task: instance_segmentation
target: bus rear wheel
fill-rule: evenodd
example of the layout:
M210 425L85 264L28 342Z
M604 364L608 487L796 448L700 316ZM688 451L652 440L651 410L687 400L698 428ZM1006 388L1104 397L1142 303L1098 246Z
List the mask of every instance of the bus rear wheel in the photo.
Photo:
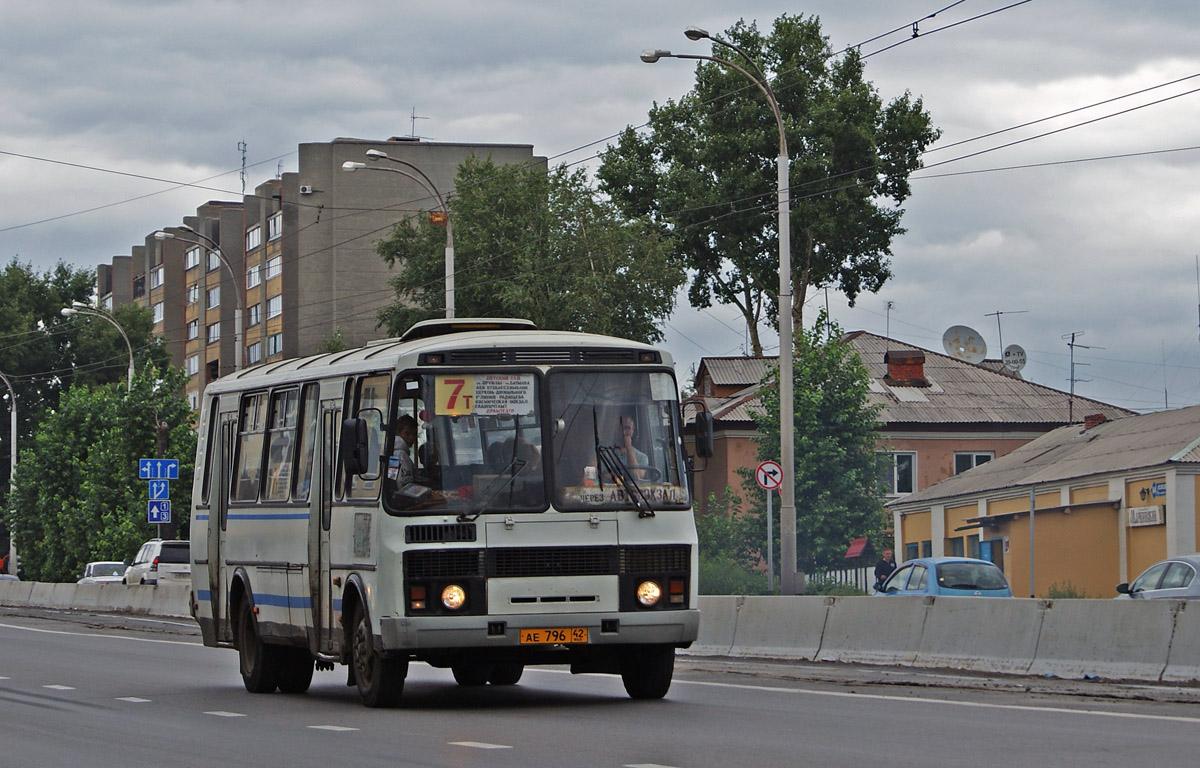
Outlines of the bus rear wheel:
M314 660L308 649L303 647L286 647L280 649L281 660L278 687L284 693L304 693L310 687L314 671Z
M665 696L671 685L675 658L674 647L666 645L631 648L627 650L621 662L621 678L628 695L634 699L659 699Z
M408 668L408 659L401 657L384 657L375 651L369 618L361 605L356 608L351 645L354 677L362 702L365 706L375 708L395 706L399 702Z
M460 686L469 687L476 687L484 685L488 682L491 669L488 665L475 663L452 664L451 669L454 679Z
M263 642L257 626L256 618L249 600L243 600L240 605L237 632L237 645L239 653L240 670L246 689L252 693L270 693L279 685L280 660L280 648Z

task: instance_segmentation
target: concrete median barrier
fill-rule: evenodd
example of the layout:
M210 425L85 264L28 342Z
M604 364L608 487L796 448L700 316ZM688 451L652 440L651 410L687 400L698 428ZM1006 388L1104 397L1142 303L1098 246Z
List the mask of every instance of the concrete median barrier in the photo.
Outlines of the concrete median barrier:
M1009 674L1022 674L1027 672L1036 652L1044 608L1044 601L1027 599L1004 599L961 597L937 597L927 612L914 665L924 667L949 668Z
M723 656L728 655L733 644L738 618L739 609L746 598L741 596L700 596L699 605L701 616L698 638L687 651L690 655Z
M1162 681L1185 682L1200 680L1200 600L1180 601L1180 607L1175 616L1175 626L1165 668L1162 675Z
M817 660L875 664L912 665L915 661L927 612L932 603L932 598L897 596L893 597L835 597L828 609L828 615Z
M1174 626L1174 616L1180 607L1178 601L1158 600L1080 600L1048 600L1035 658L1029 669L1032 674L1074 678L1093 676L1109 679L1160 680L1166 665Z
M190 584L160 584L154 588L149 613L156 616L181 617L190 617L189 602L191 591Z
M740 610L730 656L744 658L765 657L770 658L814 660L820 648L828 611L828 605L833 599L817 596L747 596Z
M30 597L34 584L30 582L6 581L0 581L0 606L13 607L23 607L29 605Z

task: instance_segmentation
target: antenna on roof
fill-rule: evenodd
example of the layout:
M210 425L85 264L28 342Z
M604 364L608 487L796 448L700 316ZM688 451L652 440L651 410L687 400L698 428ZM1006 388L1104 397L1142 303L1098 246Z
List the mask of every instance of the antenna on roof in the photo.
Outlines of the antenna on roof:
M1105 349L1102 347L1095 347L1079 344L1076 341L1077 337L1084 335L1084 330L1062 335L1062 339L1070 339L1068 346L1070 350L1070 370L1069 381L1070 385L1069 398L1068 423L1073 423L1073 410L1074 386L1076 382L1085 382L1090 380L1075 379L1075 369L1074 350L1076 347L1086 349ZM1077 363L1080 365L1090 365L1087 363Z
M1004 350L1001 325L1001 315L1006 314L1028 313L1028 310L1008 311L1004 311L998 310L991 313L986 313L984 317L991 316L995 316L997 324L999 341L998 348Z

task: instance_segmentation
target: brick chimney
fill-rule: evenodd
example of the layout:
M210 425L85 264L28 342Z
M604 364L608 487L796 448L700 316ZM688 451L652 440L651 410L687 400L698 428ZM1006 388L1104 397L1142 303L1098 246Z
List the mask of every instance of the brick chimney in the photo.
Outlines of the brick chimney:
M1098 413L1085 416L1083 421L1084 431L1089 430L1107 421L1107 417L1103 414Z
M923 367L925 359L924 351L919 350L891 350L885 353L884 360L887 367L887 373L884 378L885 382L895 386L928 387L929 383L924 376Z

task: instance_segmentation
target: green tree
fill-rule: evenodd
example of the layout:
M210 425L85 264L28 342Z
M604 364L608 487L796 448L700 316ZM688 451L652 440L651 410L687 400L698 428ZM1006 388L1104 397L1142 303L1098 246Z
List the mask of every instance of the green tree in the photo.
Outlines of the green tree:
M872 84L864 79L864 64L856 49L834 56L816 17L782 15L766 36L753 23L737 22L722 36L747 52L770 79L784 122L790 159L790 211L794 329L804 328L802 309L809 289L835 285L853 302L862 291L876 292L890 276L891 242L902 233L900 204L910 195L908 175L921 166L921 152L940 135L920 101L906 93L885 104ZM738 72L718 63L700 62L693 90L677 101L653 106L645 134L628 127L602 157L599 184L628 217L648 216L674 235L675 258L692 273L688 300L699 309L715 303L736 305L747 323L753 355L763 354L757 326L764 315L777 326L778 273L777 188L778 125L763 94ZM746 66L731 50L714 44L713 55Z
M767 576L762 568L763 534L753 526L761 522L741 513L742 500L729 486L721 495L709 494L705 513L696 520L699 554L699 589L702 594L761 594L766 592Z
M604 333L644 341L659 341L663 335L658 325L673 309L675 291L684 283L684 270L671 259L671 247L660 231L643 220L621 217L614 205L600 198L589 185L584 172L560 166L549 171L518 165L497 166L493 161L470 158L459 168L455 192L448 203L455 242L455 314L461 317L518 317L533 320L540 328ZM392 282L399 303L380 313L380 325L396 336L416 321L444 315L444 228L424 219L400 222L376 250L387 263L399 270Z
M175 500L189 499L196 442L191 410L183 394L185 375L177 368L161 370L151 366L137 373L132 391L127 392L125 381L98 386L76 385L63 392L58 408L46 416L31 439L22 448L5 522L18 538L22 577L42 581L73 581L88 560L121 559L132 555L143 541L155 535L155 528L146 521L148 490L146 481L138 479L138 458L160 456L180 459L179 481L172 481ZM173 508L174 527L186 538L190 505L177 501Z
M796 548L798 569L808 572L845 565L844 554L852 539L865 536L877 542L887 526L875 459L879 408L868 403L869 373L851 344L842 338L836 324L828 324L822 311L814 328L798 333L794 363L795 405L794 431L795 449ZM772 370L759 394L765 412L756 417L759 459L777 459L780 442L777 372ZM750 495L753 506L751 516L764 522L765 503L757 492ZM743 470L746 488L753 486L752 470ZM773 507L777 515L781 505L776 497ZM779 525L773 526L778 537ZM779 550L776 538L776 561Z

